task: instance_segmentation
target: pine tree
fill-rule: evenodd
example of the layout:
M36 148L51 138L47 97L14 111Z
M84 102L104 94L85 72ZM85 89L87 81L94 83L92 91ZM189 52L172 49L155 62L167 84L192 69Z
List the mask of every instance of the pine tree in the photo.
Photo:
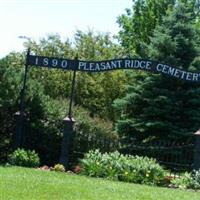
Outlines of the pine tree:
M192 135L200 126L200 85L175 79L173 79L163 75L146 73L145 75L131 72L133 79L133 83L128 86L126 95L123 99L119 99L114 102L114 107L120 112L120 118L117 122L116 127L119 134L128 136L132 139L136 139L137 141L166 140L176 139L180 140L184 140ZM195 15L193 15L191 8L187 3L182 3L178 2L175 7L168 10L168 14L163 20L162 25L157 26L147 48L149 59L155 60L187 70L200 70L200 63L198 63L199 52L197 47L199 46L198 33L194 26L195 20Z

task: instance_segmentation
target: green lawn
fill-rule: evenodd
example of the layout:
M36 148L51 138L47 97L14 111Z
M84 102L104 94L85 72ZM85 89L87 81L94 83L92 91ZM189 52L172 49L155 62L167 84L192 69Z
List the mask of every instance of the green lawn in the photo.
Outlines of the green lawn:
M175 189L171 189L132 184L119 182L115 182L101 179L89 178L83 176L71 175L64 173L60 173L43 171L34 169L21 168L15 167L0 167L0 200L130 200L128 199L135 200L200 200L200 192L184 191L179 190Z

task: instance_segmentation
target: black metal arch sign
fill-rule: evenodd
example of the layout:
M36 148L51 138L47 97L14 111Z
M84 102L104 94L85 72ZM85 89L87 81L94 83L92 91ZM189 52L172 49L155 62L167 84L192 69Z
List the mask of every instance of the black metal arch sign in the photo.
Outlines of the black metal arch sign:
M28 65L40 67L54 68L66 70L73 70L73 77L71 87L69 107L69 111L68 115L64 120L65 124L63 136L62 148L61 149L60 160L59 162L65 166L68 166L69 162L69 151L73 129L73 125L74 121L72 117L72 103L75 83L76 71L89 72L102 72L111 70L128 69L136 69L148 71L152 71L156 73L161 73L179 79L199 83L200 81L200 72L193 72L185 71L181 69L168 65L155 61L140 59L118 59L99 61L83 61L77 59L73 60L58 58L37 56L33 55L30 55L30 49L28 49L26 60L24 77L23 81L23 85L20 94L20 101L19 112L17 112L16 131L15 144L15 148L21 147L23 135L22 129L23 131L24 111L25 113L24 106L24 96L25 92L28 69Z
M118 59L99 61L84 61L75 59L75 60L64 59L60 58L46 57L39 56L27 55L27 65L42 67L54 68L66 70L70 70L88 72L101 72L113 70L124 69L136 69L155 72L156 73L160 73L179 79L187 81L198 82L200 82L200 72L191 72L187 71L168 65L155 61L139 59Z

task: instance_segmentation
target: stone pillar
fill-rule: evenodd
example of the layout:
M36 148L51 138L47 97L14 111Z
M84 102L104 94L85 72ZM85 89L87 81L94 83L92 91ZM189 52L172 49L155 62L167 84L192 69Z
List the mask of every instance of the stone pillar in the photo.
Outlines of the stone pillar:
M73 140L73 126L75 122L75 120L73 118L65 117L63 121L64 121L64 131L63 135L61 151L60 156L59 163L65 166L66 169L70 168L69 167L69 161L71 150L71 148Z
M24 132L25 110L25 104L24 100L25 94L26 86L28 71L29 60L30 52L30 48L28 48L26 59L25 67L24 72L23 83L22 88L20 94L20 98L19 111L15 113L16 125L16 129L14 137L14 144L13 146L14 150L18 148L21 148L23 145L25 137L24 134L25 134Z
M24 124L25 118L24 114L23 114L19 111L15 113L16 124L16 128L14 138L13 149L16 150L17 148L21 148L23 146L24 132Z
M199 170L200 168L200 128L195 134L195 141L194 145L195 143L194 150L194 154L193 169L195 170Z

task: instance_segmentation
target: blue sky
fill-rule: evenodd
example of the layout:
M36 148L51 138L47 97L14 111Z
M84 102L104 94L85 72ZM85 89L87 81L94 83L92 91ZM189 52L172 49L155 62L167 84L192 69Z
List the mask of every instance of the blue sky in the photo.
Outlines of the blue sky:
M118 24L116 22L117 17L125 12L125 8L131 8L132 4L132 0L0 0L0 25L1 29L0 34L0 57L3 57L11 51L18 51L23 49L23 40L18 38L18 36L23 35L30 37L36 40L47 35L49 33L58 33L64 38L68 37L72 38L77 29L85 31L89 28L95 31L105 32L109 32L112 34L116 34L119 30Z

